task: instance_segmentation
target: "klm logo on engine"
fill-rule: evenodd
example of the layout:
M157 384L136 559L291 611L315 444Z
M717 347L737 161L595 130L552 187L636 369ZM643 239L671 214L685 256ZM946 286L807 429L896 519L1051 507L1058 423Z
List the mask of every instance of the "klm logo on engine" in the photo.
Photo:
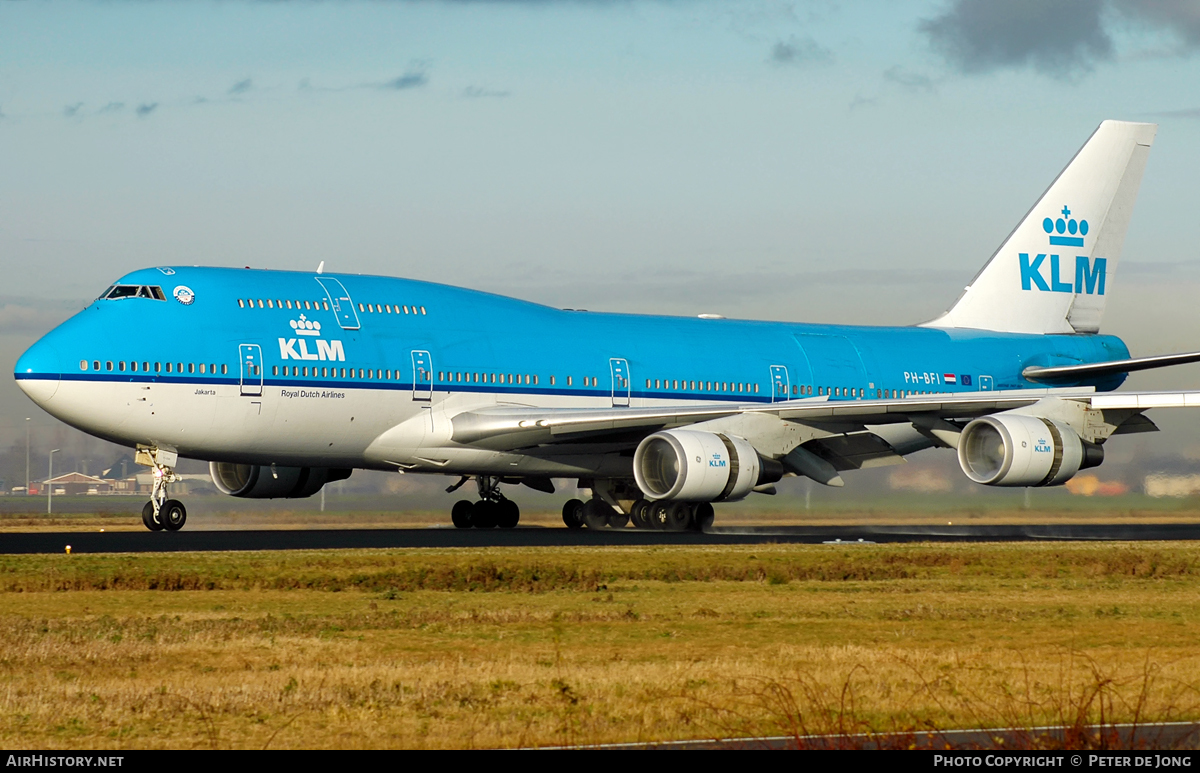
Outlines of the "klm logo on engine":
M1100 295L1105 295L1107 259L1103 258L1090 259L1084 255L1075 256L1073 277L1069 272L1064 278L1062 271L1070 269L1062 265L1063 261L1058 254L1038 254L1032 257L1027 253L1019 253L1021 284L1022 290ZM1070 218L1071 212L1065 205L1061 211L1062 217L1055 219L1045 218L1042 224L1051 246L1083 247L1090 226L1087 221Z
M1052 447L1049 444L1044 438L1039 438L1034 447L1034 451L1038 453L1049 453L1053 451Z
M720 453L713 453L707 465L711 468L727 468L727 461Z
M299 320L291 320L290 324L298 338L289 339L282 337L278 339L281 359L333 361L346 361L342 340L327 341L319 338L321 327L319 322L306 319L305 315L300 315ZM315 338L314 343L316 351L310 352L308 348L309 337Z

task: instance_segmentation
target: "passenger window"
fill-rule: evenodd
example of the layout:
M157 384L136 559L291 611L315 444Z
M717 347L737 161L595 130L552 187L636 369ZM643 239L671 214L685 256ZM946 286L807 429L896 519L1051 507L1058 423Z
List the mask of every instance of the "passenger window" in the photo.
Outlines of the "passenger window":
M553 386L556 384L556 378L553 374L550 377L550 385Z
M93 370L99 371L100 369L100 361L93 361Z
M130 364L130 370L135 373L138 369L138 363L135 361L131 361Z
M113 362L111 361L106 361L106 371L112 371L113 369Z
M279 374L279 367L277 366L273 366L272 369L272 375L274 376L278 376Z
M125 371L125 361L120 361L118 364L118 370L121 371Z
M538 377L535 373L535 375L533 375L533 384L536 385L538 384Z
M424 306L421 306L420 308L420 312L422 315L426 315L426 310Z
M568 375L567 380L567 386L572 386L572 377Z
M221 374L223 375L227 375L228 371L228 365L226 364L222 364L221 367Z
M188 366L188 373L190 374L194 374L195 372L195 364L193 363L189 363Z
M202 363L199 366L199 370L201 374L205 374L207 370L207 368L206 364Z
M88 368L88 364L86 360L81 360L79 365L81 371L86 371Z
M328 311L330 309L329 304L327 301L322 301L321 304L324 310Z
M359 302L358 307L358 308L360 312L365 312L364 304L360 303Z
M167 364L166 362L166 372L171 374L172 370L172 364L168 362Z
M243 299L239 298L237 302L238 302L239 308L244 308L245 306Z

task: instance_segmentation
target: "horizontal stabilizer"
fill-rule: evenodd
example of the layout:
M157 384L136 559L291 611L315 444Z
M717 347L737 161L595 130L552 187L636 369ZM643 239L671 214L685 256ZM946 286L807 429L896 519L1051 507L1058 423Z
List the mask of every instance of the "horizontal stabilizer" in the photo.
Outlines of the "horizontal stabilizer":
M1022 371L1024 378L1034 382L1077 381L1092 377L1105 376L1191 363L1200 362L1200 352L1191 352L1103 362L1064 366L1046 367L1029 366Z

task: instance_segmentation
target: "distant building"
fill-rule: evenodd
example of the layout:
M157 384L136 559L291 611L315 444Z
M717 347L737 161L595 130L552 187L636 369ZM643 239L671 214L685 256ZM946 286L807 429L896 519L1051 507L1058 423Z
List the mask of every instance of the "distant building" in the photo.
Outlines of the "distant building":
M1077 475L1066 483L1065 487L1071 494L1085 496L1117 496L1129 492L1129 487L1120 481L1101 481L1096 475Z
M1158 473L1146 476L1144 480L1144 489L1146 494L1151 497L1186 497L1200 494L1200 474L1174 475Z
M43 485L51 488L52 495L94 495L111 493L111 486L110 482L97 477L87 475L77 472L71 472L44 481Z

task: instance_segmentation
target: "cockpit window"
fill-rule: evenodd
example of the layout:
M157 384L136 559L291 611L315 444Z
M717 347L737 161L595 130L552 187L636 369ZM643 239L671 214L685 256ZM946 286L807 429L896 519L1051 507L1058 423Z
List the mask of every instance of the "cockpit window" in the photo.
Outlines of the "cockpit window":
M165 296L160 286L114 285L101 295L101 299L106 299L110 300L135 297L138 297L157 300L165 300Z

